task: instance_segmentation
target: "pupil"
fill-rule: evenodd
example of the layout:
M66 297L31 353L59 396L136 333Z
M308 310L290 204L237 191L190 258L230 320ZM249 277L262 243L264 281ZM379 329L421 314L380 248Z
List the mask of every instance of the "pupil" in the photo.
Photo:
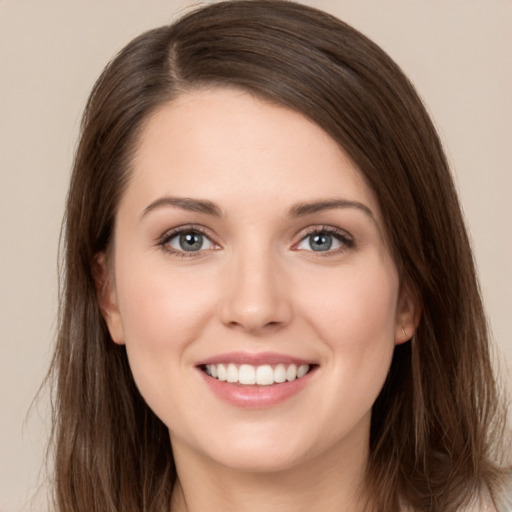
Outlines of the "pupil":
M188 233L180 236L180 244L183 249L187 251L196 251L201 249L202 243L202 235L197 233Z
M312 237L311 246L313 250L318 251L325 251L330 249L332 245L332 238L330 235L322 234L317 234Z

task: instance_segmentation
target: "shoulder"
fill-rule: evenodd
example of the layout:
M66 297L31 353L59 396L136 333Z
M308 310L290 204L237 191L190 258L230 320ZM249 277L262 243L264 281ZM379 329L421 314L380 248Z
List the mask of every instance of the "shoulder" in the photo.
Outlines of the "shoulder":
M512 512L512 473L501 490L503 491L496 497L496 507L497 512Z
M460 512L512 512L512 477L510 477L499 493L493 496L485 489L478 494L467 506L460 510ZM400 512L418 512L404 503L401 503Z
M508 478L505 484L500 491L495 494L491 495L487 489L480 492L478 497L474 499L468 507L464 508L462 512L512 512L512 478Z
M470 505L461 510L461 512L502 512L501 509L498 509L493 499L489 495L485 495L476 500L472 501Z
M509 485L501 490L501 492L495 495L491 496L490 493L486 490L480 493L479 496L472 500L469 505L461 510L461 512L512 512L512 488Z

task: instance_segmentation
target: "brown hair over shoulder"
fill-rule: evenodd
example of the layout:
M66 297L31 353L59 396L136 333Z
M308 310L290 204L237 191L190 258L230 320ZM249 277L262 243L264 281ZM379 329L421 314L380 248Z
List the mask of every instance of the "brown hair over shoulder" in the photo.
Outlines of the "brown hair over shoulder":
M396 64L374 43L338 19L312 8L282 0L239 0L216 3L191 13L171 25L146 32L127 45L107 67L95 85L86 108L68 196L63 239L63 266L58 341L50 375L55 384L53 442L56 509L63 512L151 511L168 510L175 474L168 430L143 401L133 381L124 347L112 342L97 303L93 266L94 256L110 247L117 207L130 173L131 158L140 132L149 116L160 106L190 89L207 85L237 87L304 114L329 133L352 159L377 197L382 213L387 237L404 285L414 290L422 305L422 316L415 338L396 348L389 376L372 412L368 482L379 511L396 512L399 497L418 511L451 512L463 505L482 484L494 491L504 470L498 463L504 420L491 365L487 330L472 255L457 196L439 138L417 93Z

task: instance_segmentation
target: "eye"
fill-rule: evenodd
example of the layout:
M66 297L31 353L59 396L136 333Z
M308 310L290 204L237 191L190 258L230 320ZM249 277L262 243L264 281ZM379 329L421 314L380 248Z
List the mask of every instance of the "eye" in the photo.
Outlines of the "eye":
M175 230L164 236L160 243L165 249L172 253L177 253L183 256L202 251L214 249L217 247L207 235L196 229L185 228L187 229Z
M345 233L337 229L329 227L329 228L316 229L303 238L296 246L296 249L317 252L337 252L346 248L353 247L354 243L352 239Z

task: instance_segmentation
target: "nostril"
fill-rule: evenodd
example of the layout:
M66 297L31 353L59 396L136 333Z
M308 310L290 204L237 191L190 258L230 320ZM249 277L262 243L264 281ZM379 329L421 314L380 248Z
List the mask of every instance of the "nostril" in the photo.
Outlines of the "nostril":
M258 331L262 329L266 331L274 329L289 323L292 311L290 297L286 291L286 287L277 283L274 276L265 275L261 272L256 272L254 268L244 266L245 273L241 270L236 274L238 278L229 284L225 290L224 295L219 303L219 316L223 324L232 328L238 328L250 332Z
M238 321L232 321L227 324L230 328L239 329L248 332L252 333L263 332L267 332L279 329L285 324L285 322L273 321L258 321L254 319L248 319L244 322Z

